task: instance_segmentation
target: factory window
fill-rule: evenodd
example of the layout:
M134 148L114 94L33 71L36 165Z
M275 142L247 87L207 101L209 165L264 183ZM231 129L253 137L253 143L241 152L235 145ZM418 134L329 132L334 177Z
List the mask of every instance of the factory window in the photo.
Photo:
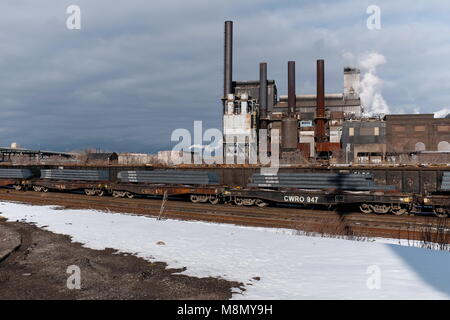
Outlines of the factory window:
M415 126L414 129L416 132L421 132L426 131L426 127L421 125L422 126Z
M370 153L366 152L358 152L357 155L357 159L359 163L369 163L370 155Z
M405 131L405 127L403 126L396 125L395 127L394 125L394 131L397 132L403 132Z
M426 149L426 148L425 144L421 142L417 142L415 145L415 151L425 151Z
M349 136L354 136L354 128L349 128Z
M248 113L254 113L256 108L256 102L253 100L252 100L248 102L248 108L247 106Z
M446 125L441 125L439 126L438 127L438 131L441 132L450 132L450 126Z
M450 143L446 141L441 141L440 143L439 141L438 147L438 151L445 152L443 151L448 152L450 151Z
M300 127L312 127L313 125L311 120L303 120L305 121L300 121L299 123Z

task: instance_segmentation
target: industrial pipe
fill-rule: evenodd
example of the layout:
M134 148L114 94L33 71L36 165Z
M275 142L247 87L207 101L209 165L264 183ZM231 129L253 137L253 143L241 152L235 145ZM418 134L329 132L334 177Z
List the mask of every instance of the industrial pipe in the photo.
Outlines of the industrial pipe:
M228 94L233 93L232 82L232 71L233 49L233 21L225 21L224 50L224 97L226 98Z
M260 76L259 97L259 103L260 117L262 118L266 118L267 116L268 99L267 74L267 63L262 62L264 63L260 63Z
M287 113L289 118L290 117L294 116L296 107L296 102L295 81L295 61L289 61L288 64L288 113Z
M316 142L325 142L326 140L325 123L326 119L325 110L325 98L324 75L324 60L317 60L317 90L316 101L317 105L316 112Z

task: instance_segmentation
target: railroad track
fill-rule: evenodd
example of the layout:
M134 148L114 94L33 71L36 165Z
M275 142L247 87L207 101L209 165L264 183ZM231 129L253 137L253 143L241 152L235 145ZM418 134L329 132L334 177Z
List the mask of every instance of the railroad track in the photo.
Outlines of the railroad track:
M442 219L433 217L378 215L373 214L365 215L358 212L341 212L325 210L272 207L261 208L257 207L244 207L222 204L224 205L198 204L182 201L169 201L166 205L164 217L183 220L195 220L251 226L294 229L294 230L342 235L348 235L362 237L380 237L416 240L422 240L425 232L431 232L435 229L442 228ZM87 209L106 210L116 212L155 216L159 215L161 200L156 199L140 198L131 199L107 197L89 197L83 194L65 193L39 193L32 191L19 191L1 189L0 194L0 200L42 205L55 205L75 209Z

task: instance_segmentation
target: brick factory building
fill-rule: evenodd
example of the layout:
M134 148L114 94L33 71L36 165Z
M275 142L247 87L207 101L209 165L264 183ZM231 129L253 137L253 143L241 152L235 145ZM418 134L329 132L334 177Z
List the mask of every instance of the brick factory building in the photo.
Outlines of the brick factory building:
M434 118L433 114L407 114L403 115L385 115L386 129L387 152L392 153L404 153L428 151L450 152L450 119L446 118Z

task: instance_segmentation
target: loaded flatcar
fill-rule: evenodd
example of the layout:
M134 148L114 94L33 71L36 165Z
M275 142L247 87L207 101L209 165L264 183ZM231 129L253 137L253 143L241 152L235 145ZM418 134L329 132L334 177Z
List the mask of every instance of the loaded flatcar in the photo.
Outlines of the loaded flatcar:
M325 173L296 173L282 174L270 175L253 174L247 189L230 189L224 192L226 197L237 205L250 205L265 206L271 203L290 203L313 207L320 205L324 206L347 205L358 205L362 213L392 213L400 215L410 212L412 208L413 198L408 194L398 192L394 186L375 185L372 174L347 174Z
M12 187L18 190L22 190L25 185L27 180L31 178L36 175L30 169L24 168L8 168L4 169L0 169L0 187Z
M218 203L224 188L220 185L216 174L203 171L165 170L155 170L139 171L131 170L129 171L120 171L117 175L117 181L111 185L110 193L115 197L126 197L131 198L135 195L165 195L169 196L178 195L187 195L192 202L210 202L214 204Z
M82 170L60 169L42 169L40 172L40 177L29 181L29 185L34 191L41 192L47 192L51 190L69 191L84 190L85 194L91 196L95 195L102 196L104 195L109 183L109 173L105 170Z
M362 213L392 213L398 215L407 213L419 206L427 206L433 209L435 214L440 217L447 217L450 212L450 172L425 170L421 171L401 170L360 170L352 172L348 170L319 170L315 172L289 172L281 169L277 175L261 175L256 169L207 169L166 169L156 170L152 168L137 170L126 170L121 167L79 168L73 167L69 169L53 168L22 167L0 168L0 187L12 187L18 190L27 189L44 192L62 190L69 191L82 190L88 195L111 195L115 197L133 197L137 195L182 195L194 202L208 202L214 204L224 202L246 206L266 206L272 203L287 203L310 207L321 206L349 205L358 206ZM230 178L243 181L236 183L230 183Z

